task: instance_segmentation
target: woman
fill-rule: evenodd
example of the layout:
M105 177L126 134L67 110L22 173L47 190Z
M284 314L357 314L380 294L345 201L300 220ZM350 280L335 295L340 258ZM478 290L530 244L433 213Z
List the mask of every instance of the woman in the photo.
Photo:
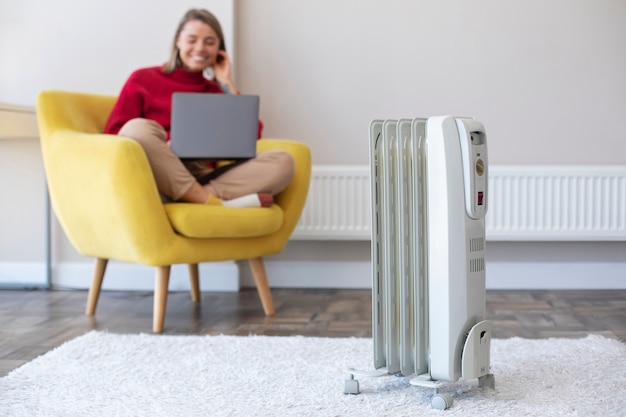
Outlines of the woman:
M241 163L214 171L212 162L197 160L181 160L168 148L172 93L178 92L235 93L237 89L231 77L231 64L226 50L221 26L215 16L203 9L192 9L185 14L179 25L175 35L169 62L163 66L144 68L132 73L123 88L105 126L104 133L114 134L135 139L144 148L153 172L159 192L170 200L234 207L265 207L273 204L273 196L287 187L293 177L295 168L291 155L286 151L274 150L259 153L256 157ZM210 68L214 74L211 80L204 76ZM259 138L262 126L259 121ZM202 184L197 179L207 179Z

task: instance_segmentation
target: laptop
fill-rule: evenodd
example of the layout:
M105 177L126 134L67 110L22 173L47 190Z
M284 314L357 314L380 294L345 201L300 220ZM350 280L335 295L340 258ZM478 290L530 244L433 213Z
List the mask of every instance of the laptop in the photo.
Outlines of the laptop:
M214 93L174 93L172 97L172 108L170 138L170 146L174 153L180 158L223 159L232 160L253 158L256 154L256 149L258 134L259 106L259 96L251 95L237 95Z

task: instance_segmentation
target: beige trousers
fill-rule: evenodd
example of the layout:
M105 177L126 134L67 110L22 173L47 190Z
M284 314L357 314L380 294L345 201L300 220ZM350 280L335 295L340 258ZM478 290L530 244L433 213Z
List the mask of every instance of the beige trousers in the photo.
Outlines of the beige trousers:
M204 160L181 160L172 152L166 141L167 133L158 123L147 119L137 118L129 121L121 128L118 135L134 139L141 144L146 154L154 175L158 190L164 196L175 201L180 199L198 179L209 174L213 169L207 165ZM209 181L216 191L218 197L227 200L253 193L267 193L275 195L287 187L293 178L295 171L295 165L292 157L288 152L280 150L271 150L259 153L256 157L233 166Z

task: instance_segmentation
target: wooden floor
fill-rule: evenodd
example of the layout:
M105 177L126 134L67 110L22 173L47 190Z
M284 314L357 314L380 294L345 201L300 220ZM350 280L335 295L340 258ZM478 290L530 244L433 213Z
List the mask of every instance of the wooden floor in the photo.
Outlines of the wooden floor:
M168 303L164 334L235 334L296 335L334 337L371 337L371 292L367 290L318 290L276 289L272 291L276 310L275 317L265 317L255 289L246 289L238 293L204 293L201 304L193 304L188 293L170 293ZM93 329L104 330L114 333L150 333L152 321L152 294L133 292L102 292L95 317L84 316L84 309L87 296L85 291L0 290L0 376L65 342ZM493 337L504 338L517 336L526 338L579 337L594 333L626 341L626 290L612 291L487 291L487 318L494 323Z

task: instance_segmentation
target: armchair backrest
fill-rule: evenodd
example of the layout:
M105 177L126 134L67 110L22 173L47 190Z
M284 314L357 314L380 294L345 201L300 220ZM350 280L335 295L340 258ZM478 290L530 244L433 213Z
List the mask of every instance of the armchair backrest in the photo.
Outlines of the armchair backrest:
M50 133L50 129L67 129L87 133L101 133L116 100L116 96L97 95L59 91L43 91L38 98L38 120L40 132L44 133Z

